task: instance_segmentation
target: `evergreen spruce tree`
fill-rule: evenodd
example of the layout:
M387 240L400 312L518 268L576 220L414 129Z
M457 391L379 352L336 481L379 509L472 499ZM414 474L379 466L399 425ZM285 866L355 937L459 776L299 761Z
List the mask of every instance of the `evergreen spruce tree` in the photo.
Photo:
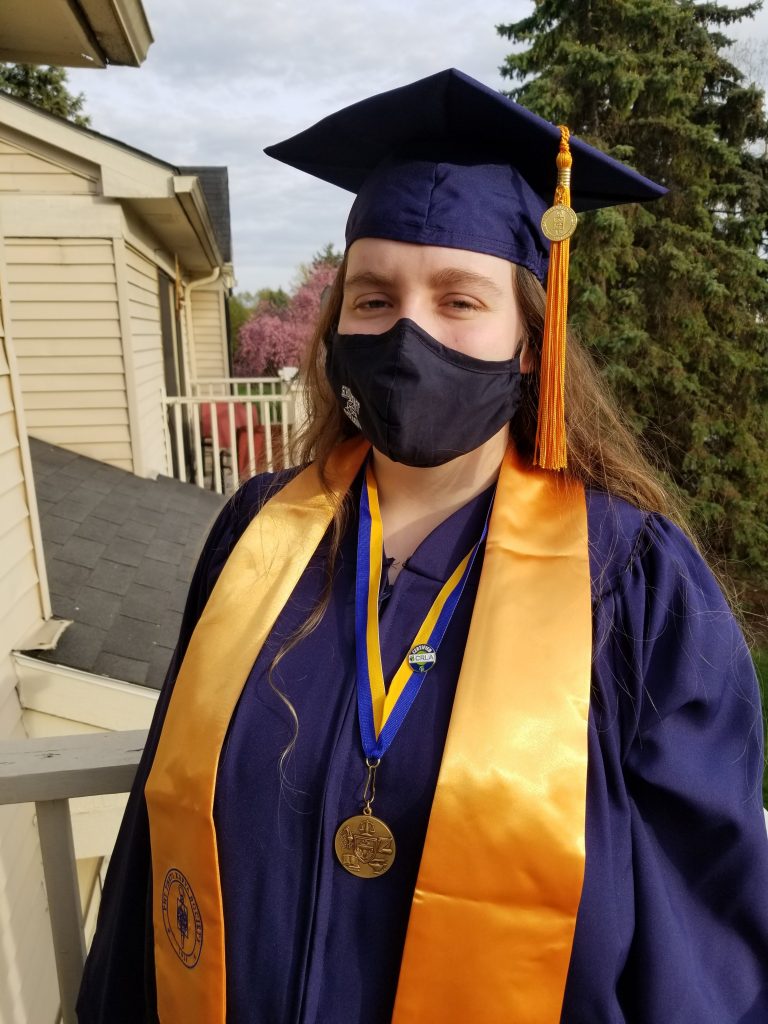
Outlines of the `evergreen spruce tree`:
M62 67L4 63L0 62L0 92L4 92L13 97L25 100L51 113L71 121L80 126L87 127L91 120L81 113L85 99L83 94L74 95L67 89L67 71Z
M670 195L646 206L615 207L583 215L572 243L570 319L599 361L631 423L653 451L661 452L674 482L692 498L695 523L703 535L710 556L722 557L731 573L759 587L768 587L768 267L764 258L768 217L768 133L762 93L727 58L727 26L752 17L761 6L758 2L735 9L689 0L538 0L529 18L497 27L498 33L524 48L507 57L501 74L520 83L508 93L526 106L670 188ZM578 158L574 159L573 187L589 190L590 183L579 178Z

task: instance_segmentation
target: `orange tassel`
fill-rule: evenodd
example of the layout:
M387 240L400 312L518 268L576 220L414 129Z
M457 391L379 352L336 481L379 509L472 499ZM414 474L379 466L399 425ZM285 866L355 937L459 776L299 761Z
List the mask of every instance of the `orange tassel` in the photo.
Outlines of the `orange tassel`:
M546 211L542 218L542 231L552 242L551 246L546 293L546 306L540 370L540 388L537 432L535 446L534 463L546 469L563 470L567 465L567 451L564 400L566 340L570 238L576 226L576 215L570 206L570 180L572 160L569 143L569 129L560 125L561 139L557 159L558 179L553 206Z

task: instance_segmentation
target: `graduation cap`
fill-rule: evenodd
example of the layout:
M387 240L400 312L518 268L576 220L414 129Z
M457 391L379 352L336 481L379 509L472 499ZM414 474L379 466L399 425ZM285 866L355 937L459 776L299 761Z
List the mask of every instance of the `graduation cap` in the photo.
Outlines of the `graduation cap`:
M370 237L470 250L497 256L526 267L547 285L547 305L540 371L539 427L536 446L537 463L547 468L564 468L566 461L564 418L564 379L569 243L578 212L630 202L647 201L664 195L667 190L593 147L456 69L451 69L361 101L336 112L288 140L266 148L267 155L356 194L346 226L347 247L358 238Z

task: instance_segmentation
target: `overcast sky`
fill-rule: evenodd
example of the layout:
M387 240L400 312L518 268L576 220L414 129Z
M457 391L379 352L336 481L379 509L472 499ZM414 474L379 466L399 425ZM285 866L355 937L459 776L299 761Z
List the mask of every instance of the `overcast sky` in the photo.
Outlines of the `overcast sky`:
M93 128L177 165L211 164L229 167L235 271L238 291L291 285L297 267L330 241L340 248L352 195L265 157L262 147L289 137L334 110L380 91L402 85L448 67L457 67L497 89L506 86L498 71L510 44L496 34L494 25L523 18L532 10L532 0L485 0L472 4L442 0L377 0L376 4L337 0L199 0L143 0L155 41L141 69L69 70L71 88L84 93ZM768 33L768 12L733 31L764 51Z

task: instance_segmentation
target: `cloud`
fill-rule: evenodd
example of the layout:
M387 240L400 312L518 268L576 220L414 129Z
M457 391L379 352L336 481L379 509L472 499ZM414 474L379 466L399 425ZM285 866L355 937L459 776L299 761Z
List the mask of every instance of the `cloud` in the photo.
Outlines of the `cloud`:
M374 5L354 4L346 0L298 0L251 5L247 0L231 0L213 7L202 0L144 0L155 41L142 68L70 71L71 87L85 93L94 128L175 164L224 164L229 166L236 276L242 289L289 284L298 265L331 240L339 247L352 196L269 160L262 152L263 147L291 135L343 105L450 66L458 66L491 85L502 87L498 69L509 44L495 35L495 22L521 17L529 6L525 0L494 0L469 7L430 0L387 0Z
M513 21L530 14L531 0L486 0L481 4L449 4L442 0L381 0L373 5L345 0L269 0L255 5L246 0L229 0L214 6L204 0L143 0L155 40L141 69L70 70L72 88L85 93L94 128L174 164L223 164L229 167L235 268L239 288L250 290L290 284L298 265L331 240L340 247L351 196L271 160L262 153L263 147L293 134L341 106L454 65L496 88L505 86L498 69L511 45L495 33L496 23ZM731 29L738 38L764 34L768 15L760 13L757 21Z

